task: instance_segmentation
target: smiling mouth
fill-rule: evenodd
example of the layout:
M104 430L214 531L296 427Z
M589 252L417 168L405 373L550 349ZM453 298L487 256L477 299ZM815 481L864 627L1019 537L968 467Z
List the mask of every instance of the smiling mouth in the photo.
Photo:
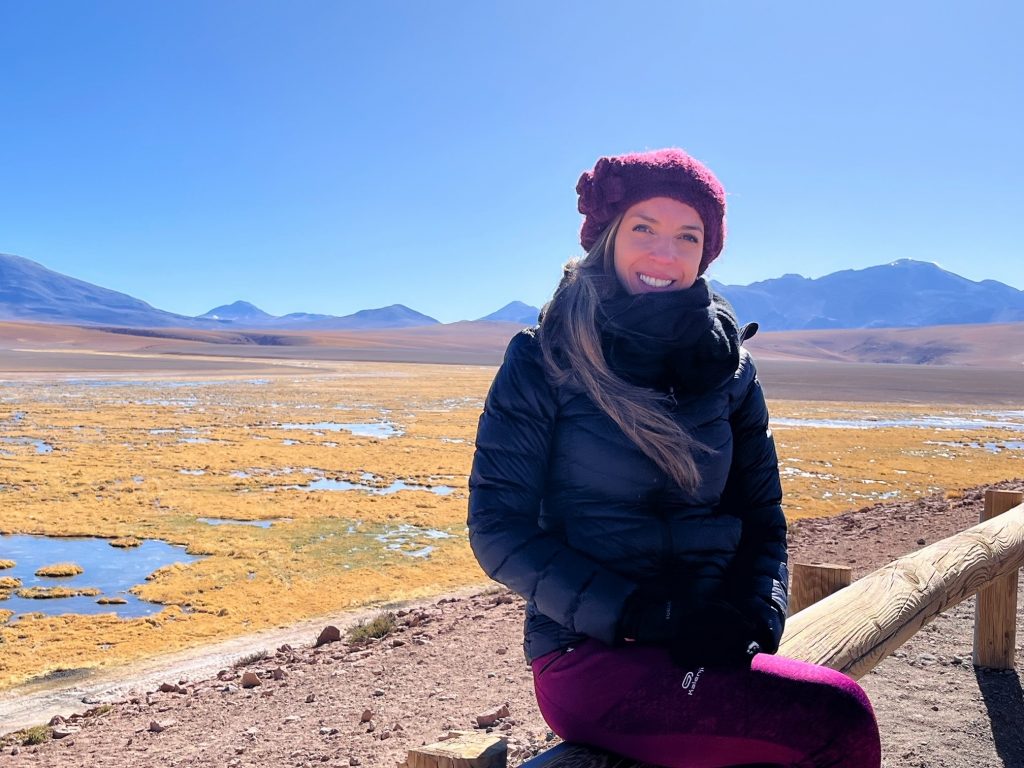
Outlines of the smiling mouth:
M637 273L639 281L645 285L654 288L664 288L669 286L675 282L675 280L667 279L658 279L642 273Z

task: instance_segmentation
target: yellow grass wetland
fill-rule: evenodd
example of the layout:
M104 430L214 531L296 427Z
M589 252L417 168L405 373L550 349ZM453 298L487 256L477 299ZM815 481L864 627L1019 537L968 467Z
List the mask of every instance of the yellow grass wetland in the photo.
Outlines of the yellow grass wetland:
M260 378L117 376L25 378L0 383L0 551L5 575L0 579L0 688L65 670L100 668L365 605L434 594L485 581L469 549L465 526L468 477L478 416L494 367L368 363L333 363L306 373L269 374ZM1024 412L998 407L913 404L860 404L779 400L771 402L789 517L828 515L889 499L903 499L1021 475L1024 450ZM153 541L179 546L180 558L156 568L128 589L111 591L102 583L104 560L142 556ZM28 536L102 538L95 562L60 553L40 563L3 549L5 540L36 541ZM83 573L47 578L48 593L22 575L73 558ZM61 612L62 593L98 592L92 612ZM19 591L37 597L38 609L11 609ZM134 615L116 613L141 601L149 609Z

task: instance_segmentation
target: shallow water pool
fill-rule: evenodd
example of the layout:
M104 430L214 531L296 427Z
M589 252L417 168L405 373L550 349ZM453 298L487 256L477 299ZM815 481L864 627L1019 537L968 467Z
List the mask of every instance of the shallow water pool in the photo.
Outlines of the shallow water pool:
M14 611L15 615L30 613L43 613L47 615L116 613L123 617L135 617L158 613L164 605L143 601L128 592L130 588L144 582L147 576L159 568L174 563L190 563L203 558L186 554L183 547L156 540L144 540L139 547L123 549L112 547L105 538L73 538L24 535L0 535L0 559L15 560L15 568L0 570L0 577L11 576L21 580L23 587L96 587L102 591L101 596L45 599L20 598L13 593L5 600L0 600L0 608ZM50 578L36 576L35 571L41 567L60 562L73 562L84 568L84 573L74 577ZM120 597L128 602L123 605L100 605L96 601L100 597Z

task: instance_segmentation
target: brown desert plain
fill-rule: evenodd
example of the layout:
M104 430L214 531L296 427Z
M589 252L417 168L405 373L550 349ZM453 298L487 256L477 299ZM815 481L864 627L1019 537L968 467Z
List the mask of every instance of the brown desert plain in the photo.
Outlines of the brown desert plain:
M0 731L7 733L0 760L25 765L396 765L410 748L474 724L475 716L507 701L511 712L492 727L509 737L513 765L553 742L535 707L520 649L521 600L488 583L469 551L465 525L468 475L478 414L513 325L468 323L400 331L316 333L103 329L0 322L0 534L93 537L118 547L151 540L177 545L190 561L160 566L123 596L152 608L146 615L58 613L59 598L37 601L41 609L12 616L3 601L32 596L0 559ZM858 577L893 558L974 524L984 485L1021 486L1024 470L1024 325L760 334L750 342L771 405L795 560L849 563ZM1024 701L1016 674L987 673L970 666L970 600L933 622L863 680L879 713L887 766L1024 766L1024 737L1011 724L1024 718ZM383 641L310 646L325 624L347 628L383 609L398 611L398 628ZM90 567L60 584L89 589ZM239 688L245 670L262 677L259 688ZM76 714L69 724L53 728L21 729Z

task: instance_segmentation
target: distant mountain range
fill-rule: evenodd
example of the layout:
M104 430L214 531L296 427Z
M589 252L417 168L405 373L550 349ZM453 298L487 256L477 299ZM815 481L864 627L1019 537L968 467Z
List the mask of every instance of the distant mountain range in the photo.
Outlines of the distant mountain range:
M914 327L953 324L1024 322L1024 292L992 280L974 282L927 262L904 259L892 263L859 270L844 270L814 280L793 274L744 286L712 285L733 303L741 322L756 320L765 331L848 328ZM440 325L437 320L400 304L338 316L304 313L274 316L243 300L219 306L195 318L162 311L139 299L57 273L23 257L0 254L0 320L140 328L327 330L391 329ZM526 326L537 323L538 309L516 300L475 322L506 322Z
M974 282L927 262L902 259L891 263L858 270L842 270L814 280L793 274L744 286L711 284L733 304L741 321L756 320L765 331L843 328L917 327L954 324L999 323L1024 321L1024 292L994 280Z

